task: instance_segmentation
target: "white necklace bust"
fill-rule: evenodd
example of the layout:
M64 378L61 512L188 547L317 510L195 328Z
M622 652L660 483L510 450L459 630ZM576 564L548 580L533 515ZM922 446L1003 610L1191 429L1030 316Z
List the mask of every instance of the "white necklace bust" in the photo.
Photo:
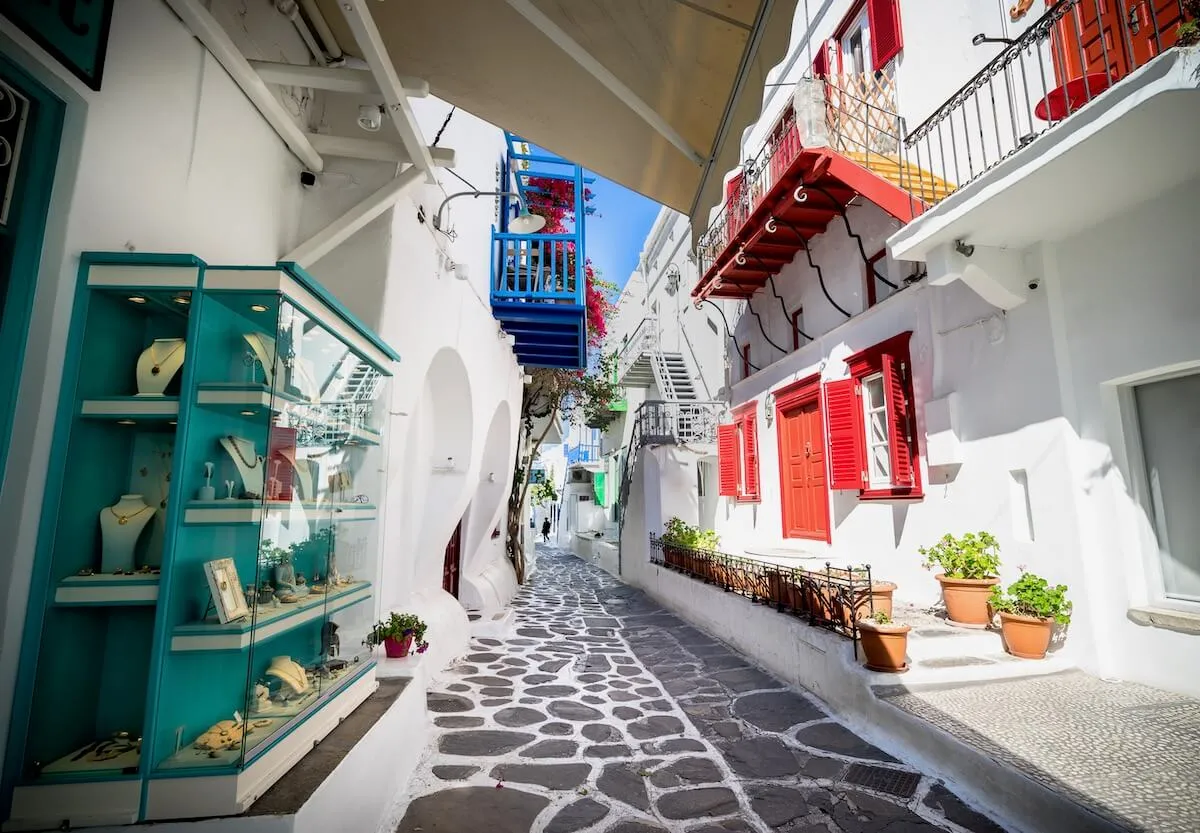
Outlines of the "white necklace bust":
M186 349L184 340L177 338L154 339L154 341L140 354L136 367L136 383L139 396L162 396L169 383L179 371L184 361Z
M99 515L102 543L101 572L110 574L119 570L130 572L135 568L135 547L140 535L157 511L145 503L141 494L122 495L117 503L102 510Z
M258 454L253 441L231 435L223 437L219 441L233 462L242 478L243 492L263 497L264 475L263 457Z

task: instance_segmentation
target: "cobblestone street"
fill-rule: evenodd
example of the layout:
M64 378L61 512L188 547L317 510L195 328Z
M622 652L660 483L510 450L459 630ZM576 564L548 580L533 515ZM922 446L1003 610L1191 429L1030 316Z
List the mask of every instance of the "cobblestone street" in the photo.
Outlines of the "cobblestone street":
M864 741L830 717L815 698L792 690L633 589L565 552L539 547L538 573L515 601L517 624L511 639L476 639L468 656L431 689L428 703L435 722L431 745L415 775L399 833L530 833L613 833L777 831L812 833L910 833L939 830L996 833L1001 829L963 804L944 787Z

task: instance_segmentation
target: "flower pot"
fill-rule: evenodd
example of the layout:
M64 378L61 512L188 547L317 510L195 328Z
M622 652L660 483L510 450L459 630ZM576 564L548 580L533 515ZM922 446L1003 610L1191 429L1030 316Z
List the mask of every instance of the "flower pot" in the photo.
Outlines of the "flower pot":
M409 655L413 642L413 635L410 633L399 639L392 637L386 637L384 640L385 653L388 658L403 658Z
M866 658L865 667L869 670L888 673L903 673L909 669L906 660L907 638L911 626L900 624L881 625L871 620L863 620L858 623L860 641Z
M664 561L666 566L673 568L681 568L682 554L680 550L672 546L664 546Z
M883 612L891 619L893 607L893 595L898 586L892 582L880 581L873 583L869 593L863 588L855 589L853 611L852 616L854 621L869 618L876 613ZM847 628L854 623L844 616L843 623ZM848 606L843 605L843 614L851 613Z
M1054 621L1052 618L1041 618L1000 612L1001 630L1006 649L1013 656L1029 659L1044 659L1052 637Z
M939 573L936 577L941 586L948 619L955 623L981 627L987 625L991 620L988 601L993 587L999 584L999 578L971 579L951 578Z

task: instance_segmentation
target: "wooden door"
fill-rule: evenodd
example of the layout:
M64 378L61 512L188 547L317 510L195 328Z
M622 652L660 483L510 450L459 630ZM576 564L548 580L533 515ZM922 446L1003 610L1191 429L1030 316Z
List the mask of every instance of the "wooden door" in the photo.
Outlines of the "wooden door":
M1108 73L1110 83L1114 83L1174 44L1181 13L1178 0L1080 0L1057 26L1053 34L1051 46L1056 77L1060 85L1089 73Z
M1176 0L1142 0L1138 2L1127 1L1125 5L1125 17L1133 59L1133 68L1139 67L1175 44L1177 26L1182 22L1180 3Z
M461 532L461 520L449 540L445 549L443 572L443 589L457 599L459 594L459 584Z
M826 474L823 421L818 398L780 413L780 456L784 538L830 539L828 493Z

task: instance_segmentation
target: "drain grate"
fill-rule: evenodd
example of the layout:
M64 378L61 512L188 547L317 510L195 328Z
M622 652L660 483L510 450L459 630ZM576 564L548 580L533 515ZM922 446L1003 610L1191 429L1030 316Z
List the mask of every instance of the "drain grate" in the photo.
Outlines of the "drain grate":
M921 778L920 774L882 767L860 764L852 764L843 780L847 783L903 798L911 798L915 793Z

